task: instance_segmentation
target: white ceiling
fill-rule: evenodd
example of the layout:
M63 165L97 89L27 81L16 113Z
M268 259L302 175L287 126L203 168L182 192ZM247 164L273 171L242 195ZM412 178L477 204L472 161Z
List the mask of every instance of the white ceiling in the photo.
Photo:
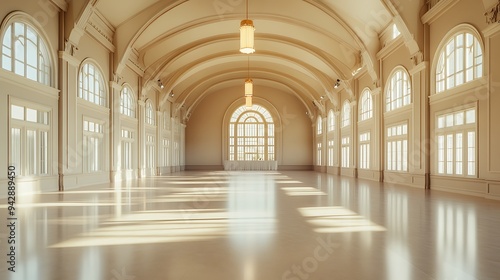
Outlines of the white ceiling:
M176 101L193 108L208 93L243 82L248 75L248 56L239 53L239 23L245 16L245 0L99 0L96 5L97 10L116 28L118 59L121 63L129 59L130 49L138 55L138 63L145 71L144 82L160 80L165 84L164 95L174 89ZM363 66L361 55L365 51L373 55L379 48L379 34L391 23L393 16L382 0L249 0L249 18L253 20L256 28L256 53L250 56L250 75L256 83L286 89L306 103L311 104L310 100L317 100L328 91L333 95L335 79L351 79L352 72Z

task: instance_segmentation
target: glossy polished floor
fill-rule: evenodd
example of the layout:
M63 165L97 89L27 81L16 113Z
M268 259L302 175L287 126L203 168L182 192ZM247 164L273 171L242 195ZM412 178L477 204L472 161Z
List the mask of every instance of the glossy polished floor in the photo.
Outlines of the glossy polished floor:
M87 187L65 192L17 197L16 273L8 272L9 264L2 260L0 264L1 279L44 280L152 280L157 279L186 280L369 279L419 280L428 279L500 279L500 202L441 192L429 191L310 172L186 172L124 183ZM5 260L8 248L6 227L2 225L0 249ZM0 220L7 221L6 201L1 199Z

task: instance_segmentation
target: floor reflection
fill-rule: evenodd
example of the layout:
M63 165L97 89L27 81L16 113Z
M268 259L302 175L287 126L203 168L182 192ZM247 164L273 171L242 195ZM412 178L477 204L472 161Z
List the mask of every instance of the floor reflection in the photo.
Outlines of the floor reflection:
M18 205L17 252L16 274L8 273L5 261L0 262L0 279L19 280L101 280L140 279L268 280L283 279L319 279L385 279L389 280L424 279L496 279L500 273L500 202L439 192L428 191L312 172L222 172L187 172L129 182L87 187L66 192L19 197ZM6 255L7 236L4 228L0 233L0 254ZM6 200L0 202L0 220L7 221Z
M477 220L475 208L471 206L459 205L443 202L438 205L436 239L436 254L439 261L439 266L437 266L438 276L441 278L447 277L453 279L476 279L477 245Z

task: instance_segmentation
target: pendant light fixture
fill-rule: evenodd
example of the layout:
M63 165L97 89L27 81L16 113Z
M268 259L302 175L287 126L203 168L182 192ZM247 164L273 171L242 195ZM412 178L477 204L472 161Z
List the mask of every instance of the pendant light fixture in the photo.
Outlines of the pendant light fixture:
M251 54L255 52L254 45L254 34L255 28L253 24L253 21L248 18L248 0L246 0L246 19L242 20L240 24L240 52L246 54Z
M247 73L247 78L245 81L245 93L246 105L247 109L250 109L252 106L253 86L253 82L250 76L249 68L250 68L249 62L249 58L248 56Z
M245 81L245 96L253 96L253 81L250 77L249 68L250 68L249 63L249 58L248 56L247 74L247 79Z

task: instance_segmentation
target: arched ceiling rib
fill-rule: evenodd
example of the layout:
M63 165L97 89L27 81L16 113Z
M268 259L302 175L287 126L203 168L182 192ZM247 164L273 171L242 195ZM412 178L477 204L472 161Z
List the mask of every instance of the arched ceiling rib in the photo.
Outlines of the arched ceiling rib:
M183 103L186 108L191 108L213 90L233 86L239 80L242 87L246 75L246 56L239 54L239 23L245 16L245 0L217 0L213 1L197 0L89 0L86 9L98 11L115 29L114 35L116 70L118 76L129 60L144 70L143 84L152 83L159 79L168 85L162 94L166 95L172 89L177 93L173 101ZM379 35L392 21L397 12L383 0L364 0L350 1L328 0L249 0L249 18L253 19L256 27L256 53L250 56L250 75L258 85L260 79L265 85L291 91L308 107L327 92L333 92L333 84L336 79L349 80L353 72L365 64L376 68L375 55L379 48ZM377 69L367 69L373 73L377 73Z

